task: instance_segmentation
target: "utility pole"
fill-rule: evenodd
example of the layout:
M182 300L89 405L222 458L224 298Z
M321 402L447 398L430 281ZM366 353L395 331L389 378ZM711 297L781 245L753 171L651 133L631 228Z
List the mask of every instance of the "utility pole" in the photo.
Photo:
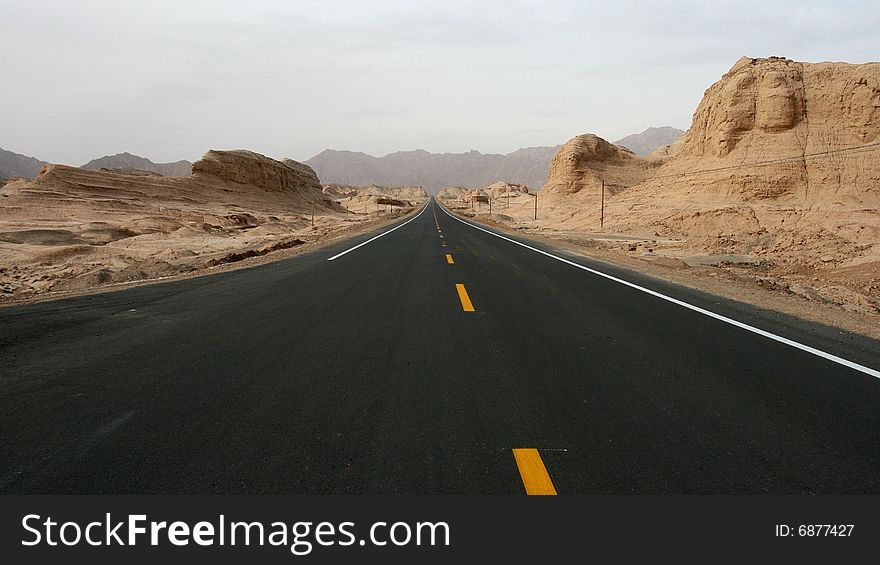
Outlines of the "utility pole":
M314 227L315 204L315 203L313 199L312 201L311 220L311 226Z
M603 178L602 182L601 195L601 200L600 223L600 229L604 229L604 211L605 189L605 182Z
M538 200L538 193L537 190L535 194L534 213L534 219L537 220Z
M510 204L510 191L508 191L507 194L507 207L509 210Z
M492 199L490 195L489 200L489 213L491 216L492 212Z

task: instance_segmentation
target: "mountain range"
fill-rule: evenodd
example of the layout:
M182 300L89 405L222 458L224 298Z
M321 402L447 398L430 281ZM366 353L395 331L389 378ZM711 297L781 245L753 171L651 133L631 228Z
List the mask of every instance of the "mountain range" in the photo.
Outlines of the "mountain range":
M192 163L185 160L169 163L155 163L145 158L127 153L106 156L91 160L80 167L87 170L114 169L135 169L153 172L165 176L190 176ZM0 179L9 179L13 177L23 177L29 179L36 177L40 170L47 162L0 148Z
M328 149L304 162L315 170L322 182L351 185L422 186L428 193L435 193L444 187L453 186L476 187L485 186L499 180L514 182L537 188L543 185L550 161L560 146L523 148L505 155L497 154L484 154L474 150L464 153L431 153L424 150L402 151L376 157L363 153Z
M431 153L425 150L401 151L378 157L359 152L328 149L304 162L314 169L322 183L358 186L420 186L430 193L435 193L445 187L456 186L471 188L482 187L498 181L525 185L533 189L541 188L545 183L551 160L562 145L522 148L507 154L485 154L474 150L463 153ZM192 163L185 160L169 163L155 163L145 158L125 152L95 159L83 165L82 169L136 169L154 172L164 176L190 176ZM670 127L652 127L639 134L631 135L615 142L639 155L646 155L658 147L673 143L684 132ZM0 179L17 176L34 178L46 162L0 149Z
M315 170L324 184L364 185L421 186L429 193L436 193L443 188L453 186L469 188L483 187L499 180L524 185L534 189L541 188L545 183L551 160L562 145L523 148L507 154L484 154L474 150L464 153L431 153L424 150L402 151L379 157L357 152L328 149L304 162ZM646 155L658 147L673 143L684 131L671 127L650 128L639 134L630 135L616 142L639 155Z
M188 161L184 160L168 163L154 163L148 159L125 152L110 156L106 156L91 160L80 168L91 170L99 170L103 168L110 169L135 169L149 171L157 173L163 176L190 176L192 169L192 163Z
M642 156L647 156L659 147L673 144L685 131L673 127L665 126L663 127L650 127L641 133L629 135L614 142L614 144L624 147L632 151L637 155Z

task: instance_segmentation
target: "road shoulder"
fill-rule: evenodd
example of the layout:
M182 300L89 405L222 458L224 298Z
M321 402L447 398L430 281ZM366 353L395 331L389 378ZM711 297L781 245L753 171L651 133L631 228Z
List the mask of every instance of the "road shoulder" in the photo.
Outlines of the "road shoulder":
M713 295L821 324L874 339L880 339L880 316L872 316L846 310L839 306L810 300L789 292L761 287L752 280L740 277L724 269L710 266L682 268L680 265L649 261L625 255L616 251L559 236L528 233L491 220L484 215L471 215L443 206L446 210L457 215L461 218L495 230L500 233L552 247L561 253L583 257L635 272L662 281L686 287Z

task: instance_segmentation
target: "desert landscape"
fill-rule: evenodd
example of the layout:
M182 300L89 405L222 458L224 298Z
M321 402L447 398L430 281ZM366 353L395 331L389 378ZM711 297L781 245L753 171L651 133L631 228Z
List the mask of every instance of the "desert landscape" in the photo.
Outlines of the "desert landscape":
M778 58L743 58L705 92L686 133L671 127L651 128L612 143L592 134L582 134L559 146L527 148L505 155L398 152L378 159L365 154L327 150L307 161L334 179L351 180L361 184L322 183L312 166L288 159L278 161L250 151L210 151L198 162L155 163L127 152L95 159L80 167L54 164L3 151L4 174L11 177L0 190L0 300L10 302L56 293L204 272L229 265L283 257L340 236L360 232L419 207L444 179L464 183L437 191L440 202L475 219L532 236L549 237L579 251L690 284L710 284L710 290L758 303L776 294L801 299L793 313L810 316L813 305L861 317L860 331L880 321L880 166L877 159L880 128L880 64L804 63ZM384 186L369 180L424 180L427 185ZM474 182L494 176L499 179L478 189Z
M880 322L880 64L804 63L773 57L761 59L743 58L705 92L689 130L678 140L643 157L589 133L568 141L553 157L546 184L534 195L523 191L497 192L497 185L481 189L447 188L437 197L455 210L489 223L563 241L609 260L669 274L681 282L693 282L694 277L714 280L713 289L723 295L733 282L751 291L735 296L761 304L768 294L792 295L802 299L796 313L809 317L816 307L829 307L861 316L856 326L867 333ZM496 200L489 216L488 197Z
M0 191L0 301L9 303L41 297L56 296L116 285L208 272L224 267L246 265L265 258L277 259L338 237L377 227L425 202L427 197L421 189L346 188L344 193L332 187L324 188L311 167L289 159L278 161L250 151L208 151L203 158L192 165L188 176L169 176L136 168L143 160L125 158L122 168L100 168L101 161L82 168L46 163L34 179L12 178ZM179 163L172 166L167 174L181 173Z
M389 563L469 561L486 552L513 563L571 554L586 560L609 553L626 562L675 554L677 561L702 563L720 548L731 562L853 562L875 560L880 488L880 69L877 2L508 1L132 2L42 2L4 1L0 147L0 515L0 554L10 563L52 563L90 553L89 563L190 562L228 552L258 562L305 557L331 563L373 555ZM572 512L528 512L525 495L566 507Z

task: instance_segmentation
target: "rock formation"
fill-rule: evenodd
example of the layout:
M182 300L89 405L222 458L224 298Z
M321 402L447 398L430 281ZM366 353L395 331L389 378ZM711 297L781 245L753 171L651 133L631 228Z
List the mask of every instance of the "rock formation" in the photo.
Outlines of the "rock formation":
M776 227L767 210L755 211L756 206L788 210L789 226L777 226L787 231L805 219L836 216L859 222L861 233L867 229L880 204L880 64L800 63L780 58L742 59L706 92L680 148L652 178L630 194L629 198L652 198L667 206L698 202L717 204L718 208L750 209L747 214L756 216L762 228ZM849 231L841 225L832 228L828 229Z
M323 192L317 176L312 169L303 164L288 160L289 165L250 151L241 150L231 151L217 151L211 150L204 155L202 159L193 164L192 171L195 176L213 176L226 182L252 186L271 192L282 192L312 195Z
M880 139L880 62L857 65L841 63L801 63L775 57L767 59L740 59L729 72L707 90L694 115L693 124L684 138L681 152L670 160L658 176L667 177L688 173L683 184L713 197L721 196L741 201L787 198L802 203L819 200L829 203L843 199L861 201L875 193L880 173L880 162L872 151ZM658 178L656 187L668 185Z
M640 158L627 149L612 144L594 134L583 134L570 140L556 153L551 162L546 183L541 191L542 195L569 196L583 192L584 197L588 194L599 197L598 190L604 180L607 191L612 194L643 181L656 171L657 162Z
M448 187L441 190L435 195L438 200L453 202L451 201L463 201L463 197L467 189L460 187Z
M309 167L292 161L280 162L249 151L210 151L192 167L192 175L181 177L165 176L138 170L96 171L56 164L45 165L34 181L15 180L3 187L0 211L0 265L0 298L6 293L82 287L179 273L234 257L260 256L268 243L272 249L284 249L292 240L315 235L356 219L323 191L317 177Z
M599 229L600 210L595 201L589 202L580 195L600 193L594 189L603 177L612 188L605 202L604 231L676 241L670 253L746 257L763 265L763 275L789 277L800 285L826 280L821 294L830 301L848 304L864 312L880 312L880 64L804 63L773 57L761 59L743 58L706 91L687 133L673 144L657 149L645 160L593 136L580 136L568 142L553 159L539 214L544 227L566 231ZM528 208L519 211L528 220Z
M357 186L333 184L323 186L323 192L354 213L374 212L379 207L385 205L403 208L421 206L428 198L427 193L420 187Z
M531 196L528 186L499 181L485 187L476 189L469 189L458 187L448 187L438 192L437 196L438 200L451 204L457 203L461 204L486 203L490 200L505 199L509 197L514 198L521 196Z
M695 112L690 130L679 140L643 159L590 134L567 142L553 160L544 193L566 196L558 205L580 206L580 210L564 216L590 224L599 212L575 198L587 187L596 187L604 177L609 193L605 225L618 230L640 230L687 238L693 245L736 253L756 249L785 254L792 261L800 253L806 261L817 261L822 257L835 257L840 263L857 258L880 257L880 87L880 64L804 63L774 57L763 59L742 58L717 82L709 87Z
M483 188L486 193L494 199L504 197L509 194L512 195L529 193L529 188L524 185L500 181Z

